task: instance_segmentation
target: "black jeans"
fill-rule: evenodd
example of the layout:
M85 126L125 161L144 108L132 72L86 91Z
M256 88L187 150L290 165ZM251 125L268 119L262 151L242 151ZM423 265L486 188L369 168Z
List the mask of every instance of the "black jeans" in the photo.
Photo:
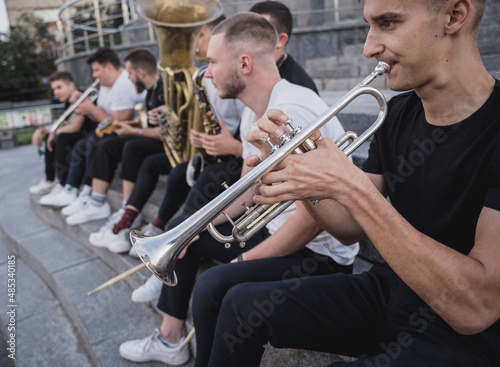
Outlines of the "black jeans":
M338 264L330 258L316 253L306 247L288 256L247 261L219 266L209 269L200 276L193 293L193 315L196 331L197 346L196 361L196 366L207 366L213 345L214 336L222 302L230 289L239 284L248 284L258 282L270 282L276 280L286 280L293 289L299 287L304 277L335 273L340 272L348 274L352 273L352 265L346 266ZM278 311L278 307L273 305L268 312ZM221 318L226 317L221 313Z
M144 159L140 167L135 184L127 204L132 205L141 212L153 192L158 182L159 176L162 174L169 174L169 182L171 178L170 176L171 166L166 154L163 152L150 155Z
M337 353L359 357L356 362L336 362L332 366L380 367L420 367L424 366L447 367L498 366L500 361L499 342L499 322L480 334L469 336L460 335L453 330L426 304L386 265L376 265L368 273L349 275L341 273L303 278L298 282L289 279L269 282L244 283L230 288L222 302L216 328L209 362L197 366L258 366L267 342L278 348L295 348ZM208 294L200 300L195 294L194 303L198 309L204 301L213 302ZM198 347L200 342L198 336L205 326L195 315Z
M58 179L60 183L64 186L66 182L69 172L71 164L71 159L73 148L77 143L79 141L86 138L88 135L88 133L81 131L80 132L70 133L62 133L58 134L56 142L57 149L55 151L55 166Z
M75 187L79 187L83 184L91 186L92 180L91 176L89 174L90 163L94 156L97 144L101 140L96 135L92 134L83 139L79 140L74 146L71 154L71 158L68 176L65 183Z
M135 182L138 173L142 162L145 157L149 155L161 152L163 149L162 143L158 140L146 138L141 138L133 136L127 136L121 137L112 135L101 140L98 144L92 160L89 173L92 178L96 178L108 182L112 182L118 164L124 159L121 169L120 178Z
M52 152L48 150L46 142L49 135L48 133L44 138L45 144L44 159L46 180L49 181L54 181L55 179L56 172L55 167L56 166L55 161L55 157L57 145L56 143Z

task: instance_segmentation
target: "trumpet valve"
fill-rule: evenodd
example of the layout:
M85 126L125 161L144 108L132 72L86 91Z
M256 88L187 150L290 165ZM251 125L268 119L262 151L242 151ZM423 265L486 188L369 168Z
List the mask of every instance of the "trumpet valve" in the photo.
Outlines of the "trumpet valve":
M271 141L269 136L263 142L268 144L271 148L269 152L271 154L272 154L280 148L280 146L276 144L275 146Z

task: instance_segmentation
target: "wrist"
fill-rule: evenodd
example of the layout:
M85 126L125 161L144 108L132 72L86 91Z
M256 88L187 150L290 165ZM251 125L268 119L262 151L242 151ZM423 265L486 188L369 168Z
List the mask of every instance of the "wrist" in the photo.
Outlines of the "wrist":
M140 128L138 132L138 136L141 137L143 136L143 128Z
M244 261L243 256L244 253L240 253L237 257L238 262L240 262Z

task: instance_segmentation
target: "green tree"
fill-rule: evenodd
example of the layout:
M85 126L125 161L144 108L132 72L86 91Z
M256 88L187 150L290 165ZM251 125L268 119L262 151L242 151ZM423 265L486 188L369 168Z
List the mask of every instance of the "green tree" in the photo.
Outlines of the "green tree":
M7 101L17 101L47 98L48 94L48 87L44 84L43 79L55 71L54 55L51 49L53 38L48 31L48 26L39 18L31 14L24 13L17 19L16 26L12 26L9 34L3 34L0 38L0 75L2 75L2 83L0 83L0 100Z

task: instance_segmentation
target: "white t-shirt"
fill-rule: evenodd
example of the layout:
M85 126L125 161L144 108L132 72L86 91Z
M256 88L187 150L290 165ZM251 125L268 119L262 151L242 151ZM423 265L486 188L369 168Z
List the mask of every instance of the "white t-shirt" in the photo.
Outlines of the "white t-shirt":
M307 88L293 84L283 79L281 79L273 88L266 111L272 108L282 110L291 118L294 125L304 127L313 121L328 108L324 101L314 92ZM346 247L324 230L307 245L309 249L317 253L328 256L338 263L344 265L348 265L352 264L359 250L359 244L357 243ZM257 124L257 120L263 116L257 116L250 108L246 107L242 116L240 129L243 148L243 158L255 154L260 155L260 151L246 140L246 136L250 131L258 129ZM334 117L320 129L322 136L330 137L335 141L344 134L344 130L337 118ZM270 234L276 232L294 213L296 209L294 203L267 225Z
M142 93L137 93L135 86L128 77L128 73L124 68L120 75L111 87L101 86L99 90L99 96L98 94L97 104L103 108L106 113L110 114L114 111L133 109L137 103L144 103L145 101L147 91L143 91Z
M238 99L221 99L218 95L218 93L210 78L204 78L207 95L216 117L225 124L229 131L234 134L237 131L245 105Z

